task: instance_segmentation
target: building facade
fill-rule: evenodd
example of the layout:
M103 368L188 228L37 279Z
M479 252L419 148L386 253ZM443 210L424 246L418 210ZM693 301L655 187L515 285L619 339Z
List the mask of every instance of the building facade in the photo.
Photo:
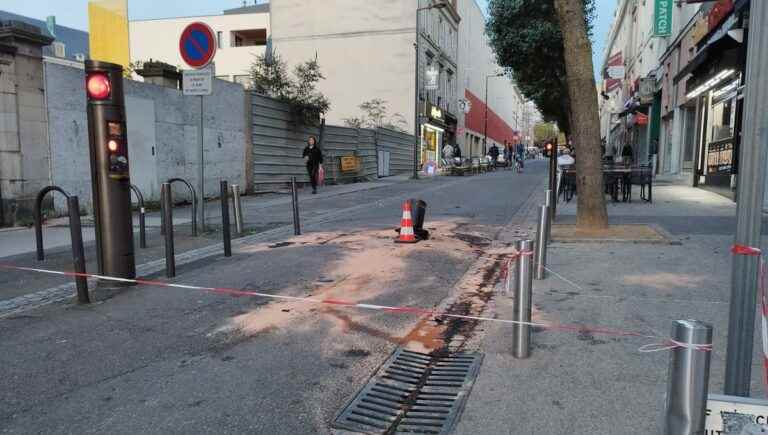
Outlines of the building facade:
M199 21L209 25L217 36L217 51L215 59L215 77L248 86L250 82L250 68L255 56L265 53L268 37L270 33L269 20L269 3L263 3L224 11L222 15L141 20L129 21L131 62L145 62L151 60L161 61L182 69L188 68L179 54L178 40L184 28L189 24Z
M459 143L466 156L484 156L492 143L501 146L506 142L524 141L526 137L533 137L532 128L538 116L532 104L527 104L515 85L498 65L485 33L485 16L475 0L458 0L458 8L461 16L459 54L459 80L462 91L462 97L469 102L469 110L461 118L459 124Z
M441 8L427 8L432 2L428 0L374 0L362 2L355 0L336 0L332 2L308 2L300 0L272 0L271 5L272 46L291 65L316 57L326 78L319 83L319 90L331 100L331 108L326 117L329 123L342 124L346 120L363 116L360 106L363 102L377 99L385 101L390 110L389 116L397 119L404 131L415 132L415 116L417 111L420 118L421 149L419 154L421 163L439 162L440 149L447 143L455 143L457 134L459 89L458 41L460 17L454 1L443 2ZM420 51L418 86L415 79L416 53L414 46L418 37ZM437 83L437 89L426 89L428 71ZM423 8L418 14L420 30L416 32L417 10Z
M617 12L608 41L603 68L605 76L601 106L601 124L603 137L610 143L609 149L618 153L625 144L633 146L636 161L656 164L656 173L684 175L693 185L713 190L732 198L736 197L743 92L747 84L744 77L748 31L749 0L715 0L704 2L676 2L672 8L672 26L668 35L658 36L653 35L654 7L659 0L619 0ZM614 78L608 73L614 67L622 67L624 76Z

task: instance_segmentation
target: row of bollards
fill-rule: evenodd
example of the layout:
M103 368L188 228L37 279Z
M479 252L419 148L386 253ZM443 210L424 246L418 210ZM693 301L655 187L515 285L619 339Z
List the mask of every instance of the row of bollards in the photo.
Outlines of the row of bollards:
M670 350L670 359L668 373L668 382L663 423L663 433L667 435L688 435L701 434L705 432L709 378L713 329L711 325L697 320L678 320L673 322L671 338L667 343L655 345L658 350ZM529 358L531 351L532 277L540 280L546 277L547 246L551 238L552 192L548 190L546 196L546 204L540 207L535 249L532 240L523 240L515 242L516 260L508 265L506 286L507 294L514 297L512 336L512 353L515 358Z

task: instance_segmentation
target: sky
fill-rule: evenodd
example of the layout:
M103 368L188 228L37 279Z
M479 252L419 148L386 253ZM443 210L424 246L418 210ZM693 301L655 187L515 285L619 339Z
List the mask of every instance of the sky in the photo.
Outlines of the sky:
M129 15L131 19L140 19L218 14L223 10L242 6L242 0L129 0ZM6 11L43 20L50 15L56 15L57 24L87 31L88 22L87 13L87 0L3 0L0 8ZM603 49L616 4L616 0L595 0L597 8L597 17L595 25L593 46L595 69L599 69L602 62L602 55ZM488 0L478 0L482 7L486 5Z

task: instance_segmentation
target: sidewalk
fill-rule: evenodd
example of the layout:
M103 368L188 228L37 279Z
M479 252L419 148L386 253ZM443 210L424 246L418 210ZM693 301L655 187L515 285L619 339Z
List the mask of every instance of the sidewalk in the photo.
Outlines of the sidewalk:
M300 202L326 199L348 194L376 189L407 181L410 175L398 175L370 182L328 186L322 187L317 195L312 195L310 189L301 189L299 195ZM0 228L0 258L27 253L35 252L35 242L34 229L25 227ZM273 193L245 196L241 196L245 226L259 224L254 217L262 210L291 204L290 191L285 194ZM44 243L46 250L69 246L70 240L67 216L48 220L44 226ZM221 225L221 209L219 199L205 202L206 224ZM191 205L174 207L174 225L190 225ZM90 215L81 217L83 228L83 241L87 243L95 240L93 228L93 219ZM161 222L160 211L146 213L146 226L148 230L160 228ZM139 222L138 213L133 213L134 233L138 234ZM234 226L234 217L231 211L230 216L231 222Z
M710 322L715 327L710 383L710 393L722 393L728 316L731 264L730 248L735 228L735 203L713 193L662 180L655 188L653 205L640 201L607 205L611 223L651 223L662 229L671 243L663 244L600 243L553 243L548 250L548 267L577 285L572 285L550 274L546 280L534 282L534 321L573 324L636 332L665 338L669 336L672 320L695 319ZM485 355L484 363L456 432L467 434L644 434L659 433L666 389L669 352L642 353L637 349L655 339L629 338L586 331L579 332L533 331L531 358L518 361L511 356L511 327L490 322L484 336L476 344ZM751 394L757 398L764 394L759 322L756 322ZM495 299L495 313L499 318L512 319L512 300L500 294ZM575 200L568 204L560 203L557 223L575 223ZM535 221L535 216L529 216L528 227Z

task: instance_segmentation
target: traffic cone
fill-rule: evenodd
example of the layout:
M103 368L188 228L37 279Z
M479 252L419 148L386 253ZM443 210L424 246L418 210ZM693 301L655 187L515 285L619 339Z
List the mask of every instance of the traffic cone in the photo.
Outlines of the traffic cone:
M394 241L397 243L416 243L417 241L414 232L412 216L411 200L406 200L403 204L402 209L403 213L401 221L401 225L399 238Z

